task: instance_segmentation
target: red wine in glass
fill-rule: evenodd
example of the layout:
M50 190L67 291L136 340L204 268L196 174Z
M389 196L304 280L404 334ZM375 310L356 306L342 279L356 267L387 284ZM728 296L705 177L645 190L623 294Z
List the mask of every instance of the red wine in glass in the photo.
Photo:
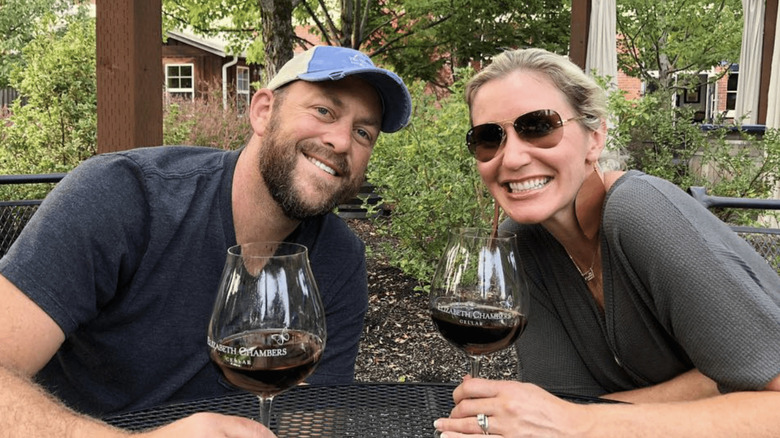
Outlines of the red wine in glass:
M525 327L529 304L529 292L517 258L515 234L498 232L495 236L492 229L462 228L451 231L445 250L439 262L431 284L429 308L433 322L444 339L464 352L469 359L471 377L478 377L482 357L511 346L521 334Z
M452 303L448 304L438 304L436 308L431 309L431 316L435 325L442 337L456 347L471 355L481 356L497 352L512 345L525 328L526 317L517 311L484 305L477 305L470 303Z
M211 348L211 358L220 368L228 381L235 386L251 392L265 396L273 396L304 381L315 369L323 353L323 340L309 333L295 330L290 331L274 330L254 330L227 337Z
M301 245L283 242L256 242L229 247L207 334L210 358L218 365L226 379L232 384L257 395L260 401L260 422L270 428L271 405L274 396L303 381L314 372L324 352L326 341L326 325L323 305L309 264L307 247Z

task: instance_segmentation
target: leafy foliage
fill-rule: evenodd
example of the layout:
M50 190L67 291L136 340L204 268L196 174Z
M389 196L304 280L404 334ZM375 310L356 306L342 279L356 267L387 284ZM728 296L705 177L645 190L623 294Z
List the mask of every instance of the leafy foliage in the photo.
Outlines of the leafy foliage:
M385 204L391 207L391 219L378 228L398 239L398 247L386 251L392 263L423 282L430 281L436 262L444 247L448 229L459 226L490 226L492 210L492 199L484 187L476 170L475 163L464 144L465 131L468 125L467 108L459 93L436 103L433 94L426 92L422 83L418 82L411 87L414 103L413 121L406 129L394 134L381 136L374 150L368 169L368 180L377 186Z
M293 44L294 38L292 26L293 0L260 0L252 2L213 0L162 0L164 30L177 29L187 29L202 35L213 37L217 36L226 39L229 43L226 49L228 53L236 54L246 51L248 63L265 64L267 70L274 72L293 56Z
M445 86L452 82L452 78L442 77L442 67L451 72L458 68L488 60L495 54L505 49L532 46L544 48L559 53L565 53L568 48L570 36L570 3L562 0L513 0L497 2L466 0L423 0L411 1L390 0L381 17L391 25L379 28L375 34L369 35L364 47L392 66L402 77L426 80Z
M705 183L711 194L721 196L755 198L771 198L774 190L780 183L780 129L769 129L762 136L737 130L728 130L722 129L714 134L718 140L716 144L702 151L702 169L707 173L709 182ZM725 222L742 225L757 225L758 215L778 217L778 212L737 209L722 209L715 213ZM714 133L710 133L711 141Z
M260 12L266 1L238 2L234 0L163 0L166 27L188 26L198 32L208 35L221 34L232 42L231 50L240 51L249 47L249 59L254 62L266 62L266 66L280 66L292 56L292 46L307 47L317 42L285 36L290 25L304 26L326 44L362 49L409 80L419 79L447 86L453 81L451 77L441 77L442 67L447 66L450 72L473 61L482 61L502 48L534 45L562 53L567 49L570 35L570 2L565 0L514 0L498 2L467 0L390 0L381 2L368 0L343 0L339 2L324 2L320 0L282 1L273 2L273 8ZM289 41L289 47L271 47Z
M692 120L692 109L670 106L670 91L660 91L636 100L627 100L622 92L613 92L610 97L610 106L614 117L619 121L611 130L610 149L621 149L627 151L630 157L628 166L668 180L681 187L704 184L694 174L688 171L687 164L695 154L707 145L707 137L698 126L688 121Z
M0 114L0 174L35 174L67 172L96 153L97 115L95 49L96 40L94 19L82 14L68 17L63 25L52 14L40 21L35 30L36 37L22 51L24 62L17 65L12 75L12 85L23 95L26 105L19 98L9 110ZM228 110L223 110L221 86L211 83L204 100L173 102L164 108L164 138L167 144L190 144L233 149L244 145L251 130L246 115L238 112L234 95L230 97ZM52 188L47 185L0 186L0 199L40 199Z
M68 17L63 26L51 15L40 21L35 30L36 36L22 51L23 61L11 73L11 83L28 102L23 106L18 98L10 108L10 114L0 128L0 141L4 145L0 152L0 168L3 174L29 174L67 172L83 160L96 153L96 118L97 110L95 56L95 24L93 19L82 14ZM31 193L26 196L37 196Z
M739 58L742 33L742 8L740 0L670 0L655 2L643 0L622 0L617 2L617 24L619 37L618 44L618 65L620 70L633 77L641 78L654 88L680 90L691 87L696 84L698 74L726 62L736 62Z
M10 83L10 72L16 66L24 62L22 55L22 49L34 38L38 28L31 24L35 23L42 17L50 13L62 12L69 6L76 2L64 0L1 0L0 5L0 53L0 88L8 87Z

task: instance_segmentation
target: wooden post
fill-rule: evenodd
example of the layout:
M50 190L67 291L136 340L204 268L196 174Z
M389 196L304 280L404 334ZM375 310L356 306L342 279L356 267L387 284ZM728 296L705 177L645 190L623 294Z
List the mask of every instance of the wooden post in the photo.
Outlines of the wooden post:
M588 43L591 8L591 4L592 0L572 0L570 52L569 57L571 61L578 65L581 69L585 70Z
M101 0L96 2L97 74L98 130L97 134L98 152L102 153L162 144L162 93L164 82L162 71L161 0Z
M777 24L778 0L766 0L765 9L764 28L760 79L759 90L759 96L757 120L757 124L766 124L766 120L768 109L769 82L771 77L771 68L773 60L773 55L775 35L777 31ZM775 102L772 104L776 105L779 103Z

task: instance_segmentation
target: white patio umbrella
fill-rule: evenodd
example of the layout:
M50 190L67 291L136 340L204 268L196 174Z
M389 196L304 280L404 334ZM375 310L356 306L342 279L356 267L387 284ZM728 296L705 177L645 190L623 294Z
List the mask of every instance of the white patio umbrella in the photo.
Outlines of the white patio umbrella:
M616 0L592 0L585 67L586 74L591 74L595 71L596 75L610 77L610 83L613 88L617 88L617 63L616 28Z
M757 123L762 48L764 15L765 11L765 0L742 0L744 22L739 69L739 74L735 107L735 120L741 121L742 124L753 124Z
M594 75L609 78L609 90L617 90L617 79L618 71L617 67L616 14L616 0L592 0L589 27L585 67L585 72L589 75ZM601 152L600 163L604 170L615 170L623 168L623 158L621 152L607 147ZM609 132L616 122L611 118L607 121ZM608 145L612 142L608 138Z
M780 27L776 26L776 30L774 38L774 46L772 58L771 74L767 99L768 104L767 109L766 128L780 129ZM776 23L780 24L780 8L778 8L778 14Z

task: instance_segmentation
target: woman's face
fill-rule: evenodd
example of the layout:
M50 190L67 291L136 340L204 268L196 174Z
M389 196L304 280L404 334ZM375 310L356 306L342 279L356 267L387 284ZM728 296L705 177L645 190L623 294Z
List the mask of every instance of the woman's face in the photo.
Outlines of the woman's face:
M490 162L476 162L479 173L492 195L511 218L520 223L544 223L551 220L569 224L574 218L573 201L584 180L593 170L593 164L598 158L604 143L604 128L595 132L586 129L579 122L571 120L558 129L563 131L561 140L557 145L547 148L538 147L521 138L512 126L512 122L518 117L529 112L544 109L554 110L565 120L578 116L562 94L547 77L537 72L517 71L502 78L491 80L480 87L473 99L471 113L474 126L498 121L504 128L507 138Z

